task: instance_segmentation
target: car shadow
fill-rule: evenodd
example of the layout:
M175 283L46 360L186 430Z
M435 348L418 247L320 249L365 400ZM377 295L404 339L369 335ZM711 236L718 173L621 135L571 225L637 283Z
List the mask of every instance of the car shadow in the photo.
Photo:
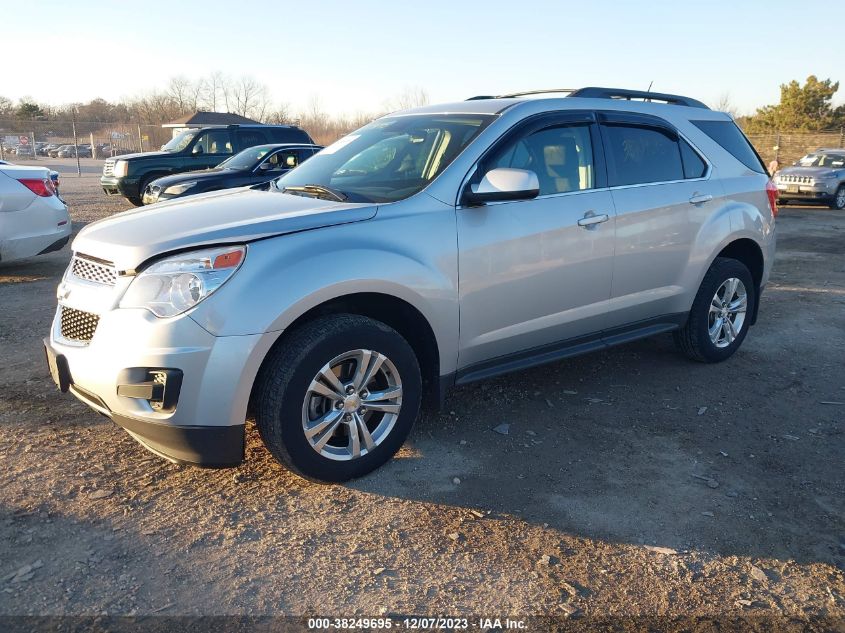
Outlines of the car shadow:
M349 485L360 491L515 516L580 537L626 543L708 551L716 554L803 561L820 561L845 567L845 508L841 462L843 439L841 428L823 411L807 407L800 422L794 414L798 407L777 396L778 386L788 393L791 380L760 380L766 371L752 340L730 361L716 366L690 363L673 351L670 337L663 337L457 389L448 398L445 413L418 426L400 456L372 475Z

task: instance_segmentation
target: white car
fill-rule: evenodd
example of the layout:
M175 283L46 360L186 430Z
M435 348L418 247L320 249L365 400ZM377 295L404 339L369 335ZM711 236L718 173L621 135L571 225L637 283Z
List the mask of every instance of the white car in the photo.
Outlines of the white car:
M4 164L0 164L0 263L59 250L68 242L71 232L71 224L67 207L57 195L49 169L45 168Z

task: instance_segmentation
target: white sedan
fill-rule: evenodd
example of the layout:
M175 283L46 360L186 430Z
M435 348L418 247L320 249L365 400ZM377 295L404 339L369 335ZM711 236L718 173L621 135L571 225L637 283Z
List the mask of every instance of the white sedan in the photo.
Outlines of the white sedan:
M71 232L71 224L67 207L57 195L49 169L40 167L0 164L0 263L59 250L68 242Z

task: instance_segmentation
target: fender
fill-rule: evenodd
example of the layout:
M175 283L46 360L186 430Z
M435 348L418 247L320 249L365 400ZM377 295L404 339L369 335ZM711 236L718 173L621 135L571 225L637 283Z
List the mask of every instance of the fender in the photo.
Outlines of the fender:
M454 208L445 206L441 209L410 215L388 213L371 220L281 236L252 243L243 266L222 289L198 305L190 316L216 337L272 333L274 341L296 319L317 306L350 294L375 293L392 296L411 305L427 320L436 336L442 375L454 371L457 359L459 317L457 275L457 250ZM391 223L400 216L404 230L417 223L421 240L391 240Z

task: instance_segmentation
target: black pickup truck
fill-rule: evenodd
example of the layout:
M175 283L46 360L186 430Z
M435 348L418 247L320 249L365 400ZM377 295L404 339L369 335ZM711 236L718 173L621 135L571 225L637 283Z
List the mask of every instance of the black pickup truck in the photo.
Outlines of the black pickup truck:
M159 151L124 155L106 160L100 182L105 193L109 195L121 195L137 206L141 206L143 191L151 181L167 175L210 168L246 148L269 143L289 143L312 144L312 138L299 127L288 125L230 125L187 130L176 136Z

